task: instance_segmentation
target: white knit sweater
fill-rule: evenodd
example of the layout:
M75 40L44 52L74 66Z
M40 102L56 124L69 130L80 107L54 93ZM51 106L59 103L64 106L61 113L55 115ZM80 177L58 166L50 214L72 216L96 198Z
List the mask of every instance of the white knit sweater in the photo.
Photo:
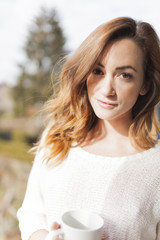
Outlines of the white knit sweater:
M56 221L60 222L60 216L66 211L72 209L89 209L101 215L105 219L104 234L109 240L160 240L160 143L158 143L155 148L127 157L105 157L92 154L87 152L79 147L71 149L67 158L59 167L49 168L41 164L41 160L45 151L44 149L37 155L30 175L25 198L22 206L18 212L18 217L20 224L20 228L22 235L22 240L28 240L30 235L34 232L40 229L48 229L52 222Z

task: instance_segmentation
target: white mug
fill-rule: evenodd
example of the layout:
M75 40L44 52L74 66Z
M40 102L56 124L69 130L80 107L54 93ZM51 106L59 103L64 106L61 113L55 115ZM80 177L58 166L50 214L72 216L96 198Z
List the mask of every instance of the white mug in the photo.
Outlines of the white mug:
M55 230L50 232L47 237L46 240L54 240L56 236L61 235L64 240L101 240L102 235L102 231L104 223L104 221L100 216L95 213L85 210L73 210L64 213L61 218L61 229Z

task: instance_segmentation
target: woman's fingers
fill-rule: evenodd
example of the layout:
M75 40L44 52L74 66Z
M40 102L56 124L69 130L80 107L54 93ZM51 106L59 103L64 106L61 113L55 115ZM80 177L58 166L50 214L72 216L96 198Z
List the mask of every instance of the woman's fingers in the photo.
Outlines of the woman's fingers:
M60 240L60 238L58 236L54 239L56 240Z
M53 222L51 226L51 231L56 230L61 228L60 224L56 222ZM61 240L59 236L55 236L54 239L57 240Z
M60 224L56 223L58 222L53 222L53 224L51 226L51 230L56 230L60 228L61 227Z

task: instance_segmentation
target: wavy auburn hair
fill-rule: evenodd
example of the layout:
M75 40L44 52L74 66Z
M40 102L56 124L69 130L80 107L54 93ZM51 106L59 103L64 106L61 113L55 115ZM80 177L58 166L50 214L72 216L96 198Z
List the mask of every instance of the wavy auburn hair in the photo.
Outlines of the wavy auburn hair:
M160 100L160 48L158 36L150 24L143 22L138 22L133 19L126 17L121 17L112 20L100 26L87 37L87 38L74 53L67 60L63 66L59 79L60 83L60 87L58 95L55 98L54 96L46 103L45 108L47 115L48 124L45 138L46 139L39 144L40 147L49 147L49 152L46 158L49 162L53 157L58 165L67 155L70 148L76 145L80 145L89 139L89 132L97 126L98 120L89 102L87 92L86 82L87 78L102 55L106 47L111 43L124 38L132 39L142 50L144 58L143 69L144 67L144 81L148 89L147 93L143 96L139 96L132 112L133 118L133 124L130 126L129 133L130 138L135 145L142 149L148 149L155 146L157 139L153 133L159 133L159 128L156 116L156 106Z

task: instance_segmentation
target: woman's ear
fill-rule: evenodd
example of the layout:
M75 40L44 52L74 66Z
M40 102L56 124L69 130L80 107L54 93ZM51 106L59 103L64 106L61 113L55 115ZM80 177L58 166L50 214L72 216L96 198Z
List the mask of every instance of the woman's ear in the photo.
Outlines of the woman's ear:
M142 84L144 85L142 86L139 94L141 95L145 95L148 91L149 87L149 85L145 83L146 84Z

